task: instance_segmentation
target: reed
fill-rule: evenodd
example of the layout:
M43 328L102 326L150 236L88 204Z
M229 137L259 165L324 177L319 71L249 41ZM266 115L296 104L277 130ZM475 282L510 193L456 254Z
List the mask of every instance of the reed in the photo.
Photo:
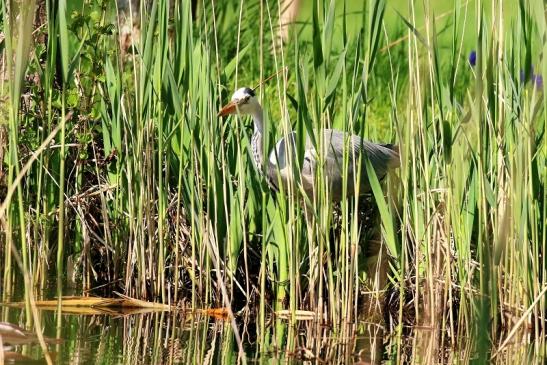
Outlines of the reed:
M338 338L351 338L363 313L385 324L386 332L394 333L385 355L392 361L437 361L447 348L486 361L503 353L512 337L544 337L546 221L546 100L541 77L547 75L545 7L541 0L520 0L515 8L505 2L455 1L452 8L437 9L433 3L371 1L357 5L348 1L314 0L305 6L285 45L276 41L281 9L277 1L237 2L179 2L156 0L121 14L114 1L47 2L43 25L34 24L29 10L21 28L14 28L18 1L2 1L3 58L9 78L0 91L8 98L0 110L8 136L1 172L7 171L0 217L4 224L0 251L3 301L10 299L21 274L28 275L34 285L25 287L25 299L41 291L55 275L59 295L71 284L83 291L106 295L122 290L128 296L197 308L229 306L238 317L252 312L261 352L280 347L290 353L305 345L320 356L338 356L336 351L322 353L321 343L300 338L299 309L316 313L321 319L309 333L320 333L320 322L331 323ZM275 196L255 171L249 153L249 121L238 117L217 119L218 109L238 86L252 85L285 68L257 90L266 113L266 155L278 138L293 130L312 136L317 147L325 143L313 130L332 127L373 139L399 144L402 165L385 184L371 174L372 195L367 199L352 198L333 206L322 171L317 171L318 194L307 200L291 188ZM232 321L233 336L227 329L224 358L231 361L229 348L249 340ZM195 353L204 358L202 328L191 334ZM408 340L414 326L431 329L432 335ZM119 40L125 25L141 24L131 39ZM270 316L281 309L292 313L288 320ZM22 257L22 266L13 265L12 249ZM302 162L303 150L299 147L294 167ZM352 163L346 153L345 169Z

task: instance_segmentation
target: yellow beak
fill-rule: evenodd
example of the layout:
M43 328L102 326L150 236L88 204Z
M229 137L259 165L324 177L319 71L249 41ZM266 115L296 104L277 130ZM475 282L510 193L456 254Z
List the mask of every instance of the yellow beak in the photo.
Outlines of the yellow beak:
M219 111L218 116L219 117L225 116L231 114L235 114L237 109L237 105L235 102L231 101L226 105Z

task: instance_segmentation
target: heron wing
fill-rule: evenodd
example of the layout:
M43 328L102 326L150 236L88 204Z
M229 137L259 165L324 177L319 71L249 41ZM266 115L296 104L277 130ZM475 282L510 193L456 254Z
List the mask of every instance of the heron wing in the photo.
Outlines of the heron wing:
M270 169L271 179L277 181L279 175L283 184L287 187L288 183L293 183L295 180L293 174L294 172L290 164L295 162L297 158L296 139L297 134L294 131L279 140L269 155ZM307 194L311 194L313 190L314 175L316 160L315 149L306 144L300 172L299 180L304 190Z
M342 195L344 181L347 187L347 192L353 191L357 181L355 171L359 171L360 176L359 183L361 192L365 192L370 189L363 158L368 158L378 178L382 179L390 168L394 167L398 164L399 158L398 152L389 145L384 145L366 141L358 136L348 133L326 128L323 132L323 141L317 140L317 144L323 144L323 153L319 155L309 136L306 140L300 178L306 192L311 193L314 183L315 175L320 164L322 164L322 175L329 180L333 196L338 197ZM296 161L296 132L293 131L285 137L281 138L276 144L274 149L269 153L269 160L271 164L280 174L285 183L292 180L292 170L289 165L290 161ZM348 160L346 177L345 175L344 163L346 155Z
M370 142L364 140L358 136L337 130L325 129L323 132L323 155L319 157L309 138L306 145L306 152L308 156L313 156L309 162L311 175L316 169L320 157L324 162L323 169L323 173L328 179L335 195L342 193L342 185L345 181L347 185L348 191L353 191L355 182L357 181L355 171L359 171L360 177L359 184L362 192L369 190L369 184L364 163L364 158L368 158L377 175L378 179L382 179L386 174L389 168L395 167L398 163L399 159L398 152L388 145L384 145ZM344 179L344 159L347 155L347 174Z
M293 131L286 136L280 139L276 144L274 148L269 155L269 159L270 163L281 170L286 169L289 162L289 154L291 154L290 160L292 160L296 154L296 132Z

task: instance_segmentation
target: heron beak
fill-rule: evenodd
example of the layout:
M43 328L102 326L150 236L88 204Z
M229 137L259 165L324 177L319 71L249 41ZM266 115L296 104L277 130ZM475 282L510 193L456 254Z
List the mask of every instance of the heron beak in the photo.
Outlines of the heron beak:
M235 102L231 101L226 105L219 111L218 116L219 117L225 116L231 114L235 114L236 112L236 108L237 104Z

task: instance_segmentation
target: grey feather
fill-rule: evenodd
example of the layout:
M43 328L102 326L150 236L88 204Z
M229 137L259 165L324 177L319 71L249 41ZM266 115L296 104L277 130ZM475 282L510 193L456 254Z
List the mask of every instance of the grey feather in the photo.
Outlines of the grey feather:
M340 200L343 196L343 183L346 182L348 195L355 195L355 183L359 180L359 194L370 192L370 183L366 173L365 160L368 158L379 180L387 174L388 170L399 166L399 154L395 146L368 142L355 135L327 128L323 132L323 139L316 138L317 143L323 146L323 153L319 154L308 136L306 140L304 155L300 172L300 179L307 194L312 196L315 183L315 175L320 167L322 167L322 174L329 182L330 192L333 199ZM269 156L269 162L272 166L269 173L271 179L277 180L278 172L284 185L288 184L292 179L293 172L289 165L290 161L295 161L297 157L296 152L296 132L291 132L290 134L279 140ZM347 158L347 175L344 175L344 158ZM354 172L359 170L359 176Z

